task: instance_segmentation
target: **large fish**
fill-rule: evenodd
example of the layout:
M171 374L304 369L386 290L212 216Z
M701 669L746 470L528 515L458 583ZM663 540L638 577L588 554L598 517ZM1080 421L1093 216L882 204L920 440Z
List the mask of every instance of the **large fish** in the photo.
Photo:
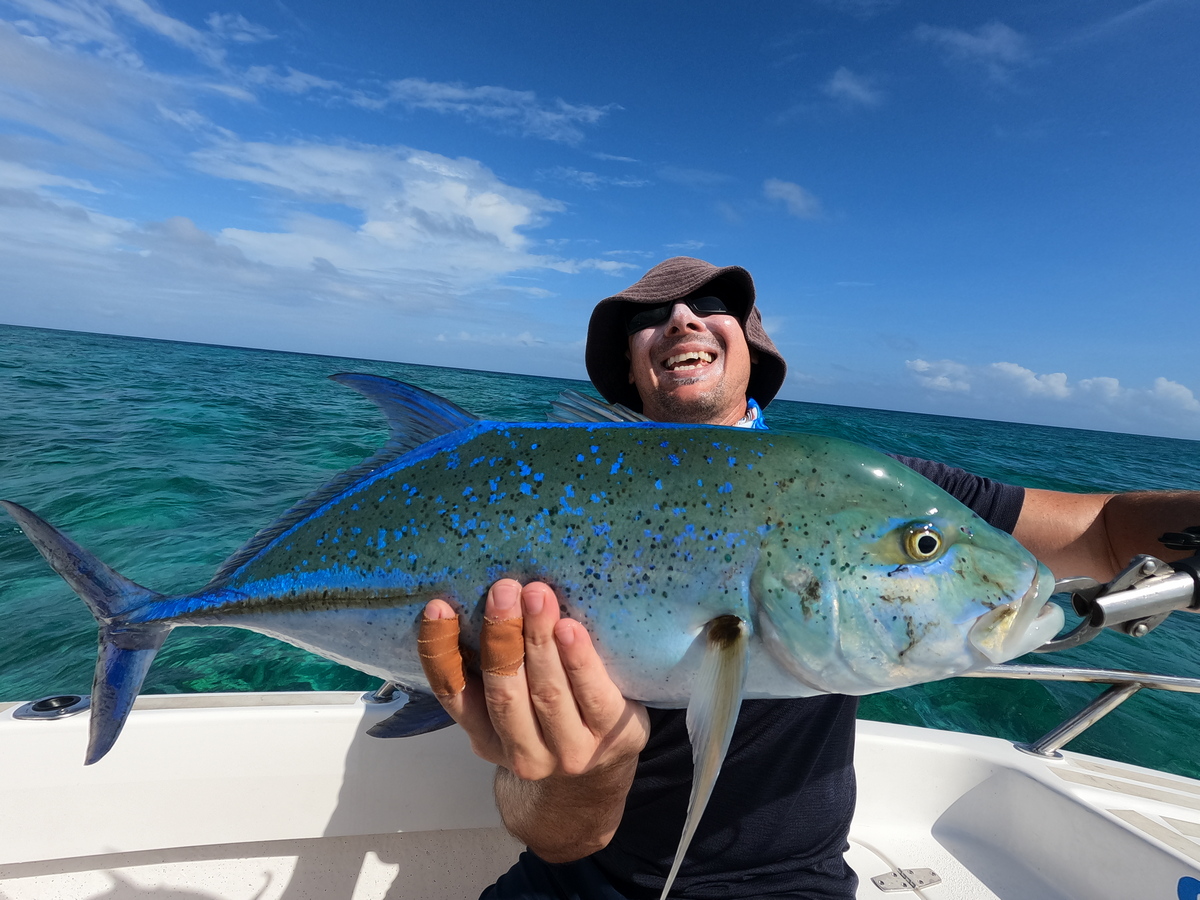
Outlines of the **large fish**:
M730 428L641 422L508 424L482 421L436 395L379 376L334 375L375 402L390 420L391 438L379 453L304 499L227 560L208 584L190 595L164 596L130 582L23 507L2 501L46 559L88 604L100 624L100 649L93 689L87 764L94 763L112 748L156 651L176 625L233 625L269 635L408 688L410 703L373 730L384 737L418 734L450 723L425 684L415 635L423 605L443 597L459 609L463 644L477 647L486 590L496 579L543 580L554 585L565 613L587 626L613 679L626 696L659 707L686 707L697 767L677 869L718 773L742 698L800 697L825 692L863 694L949 677L1023 654L1055 635L1063 613L1047 601L1055 580L1026 550L921 476L883 454L836 439Z

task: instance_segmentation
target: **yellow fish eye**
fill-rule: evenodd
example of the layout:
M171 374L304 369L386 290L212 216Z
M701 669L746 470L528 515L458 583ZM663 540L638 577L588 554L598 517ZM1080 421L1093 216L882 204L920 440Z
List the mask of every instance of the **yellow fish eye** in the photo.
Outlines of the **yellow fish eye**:
M941 554L945 546L945 542L941 533L931 524L909 525L903 536L903 545L905 553L913 560L919 562L925 562L933 559Z

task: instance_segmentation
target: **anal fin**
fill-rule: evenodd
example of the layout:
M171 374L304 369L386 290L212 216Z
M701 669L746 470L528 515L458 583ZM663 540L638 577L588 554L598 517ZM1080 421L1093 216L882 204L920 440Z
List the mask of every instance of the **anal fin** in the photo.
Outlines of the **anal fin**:
M370 737L383 738L408 737L435 731L453 724L453 720L433 695L423 693L413 692L404 706L387 718L376 723L366 732Z
M666 900L706 806L726 755L740 708L747 673L749 632L745 622L736 616L728 615L712 620L707 626L705 652L687 710L686 721L693 752L694 769L693 784L683 831L673 864L659 900Z

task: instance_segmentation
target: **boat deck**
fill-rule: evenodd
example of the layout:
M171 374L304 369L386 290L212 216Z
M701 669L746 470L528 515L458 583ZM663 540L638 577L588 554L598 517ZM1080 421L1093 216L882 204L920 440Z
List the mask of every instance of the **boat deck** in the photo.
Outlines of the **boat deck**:
M141 696L116 748L95 766L82 766L88 715L52 721L17 721L11 703L0 708L0 900L217 900L380 900L474 898L521 850L502 830L491 800L491 767L476 759L457 728L405 740L373 740L362 732L400 704L365 705L355 693ZM1200 899L1200 782L1066 752L1051 762L1021 752L1002 740L860 721L857 763L861 790L848 859L860 876L859 900L908 897L941 900L1194 900ZM870 879L890 871L932 869L940 883L884 894Z

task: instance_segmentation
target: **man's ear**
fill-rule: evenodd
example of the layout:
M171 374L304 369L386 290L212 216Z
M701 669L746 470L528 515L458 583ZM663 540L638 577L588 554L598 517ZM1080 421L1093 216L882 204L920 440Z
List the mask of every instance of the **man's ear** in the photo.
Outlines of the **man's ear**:
M627 361L627 379L629 384L634 384L634 378L632 370L630 352L627 348L624 355Z

